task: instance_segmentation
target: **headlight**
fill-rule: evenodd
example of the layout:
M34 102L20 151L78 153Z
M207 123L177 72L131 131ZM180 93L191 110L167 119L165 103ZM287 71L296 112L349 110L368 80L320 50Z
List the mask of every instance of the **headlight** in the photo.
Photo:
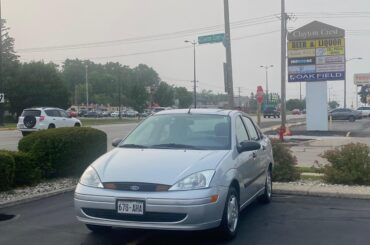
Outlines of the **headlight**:
M98 188L103 188L103 186L99 177L96 171L93 167L89 166L85 171L80 179L80 184L91 187Z
M182 190L180 191L187 190L194 190L199 189L208 188L211 181L214 175L215 171L213 170L206 170L208 171L204 171L196 173L195 173L183 179L172 186L169 190L170 191L175 191Z

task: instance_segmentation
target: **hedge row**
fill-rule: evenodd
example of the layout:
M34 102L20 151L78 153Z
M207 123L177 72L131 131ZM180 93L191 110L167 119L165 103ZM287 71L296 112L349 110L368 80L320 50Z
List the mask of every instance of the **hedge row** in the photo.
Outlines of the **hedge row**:
M19 142L19 152L4 151L0 151L0 191L4 191L16 186L32 185L37 183L43 178L49 178L73 176L80 176L87 166L107 151L107 137L105 133L99 130L91 128L60 128L35 132L24 138Z

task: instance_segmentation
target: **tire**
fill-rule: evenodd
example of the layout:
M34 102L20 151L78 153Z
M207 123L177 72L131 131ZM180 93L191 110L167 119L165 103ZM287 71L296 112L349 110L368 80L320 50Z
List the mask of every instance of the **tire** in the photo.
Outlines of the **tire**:
M56 128L54 124L50 124L48 127L48 129L52 129Z
M95 225L85 224L86 228L95 233L105 233L110 232L112 228L108 226L101 226Z
M276 117L277 116L274 116L274 120Z
M73 126L76 127L80 127L82 126L78 123L77 123Z
M355 120L356 120L354 116L350 116L348 120L351 122L355 122Z
M235 188L236 187L231 186L229 189L224 209L221 223L219 229L218 229L220 237L223 240L232 240L236 235L238 230L239 216L240 207L239 202L239 195Z
M26 136L30 134L32 132L22 131L21 130L22 136Z
M268 116L269 119L271 116Z
M267 204L271 202L272 196L272 174L271 167L270 167L267 174L265 184L265 190L263 194L258 198L258 201L263 204Z
M37 121L35 116L25 116L23 120L23 124L28 128L30 129L34 127L36 125Z
M263 117L266 118L266 116Z

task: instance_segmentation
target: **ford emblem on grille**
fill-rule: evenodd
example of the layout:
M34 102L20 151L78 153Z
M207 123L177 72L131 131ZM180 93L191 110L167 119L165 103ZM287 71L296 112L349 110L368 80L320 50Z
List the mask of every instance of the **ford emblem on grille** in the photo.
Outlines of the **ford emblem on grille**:
M130 190L134 191L138 191L140 188L141 187L137 186L133 185L135 186L130 186Z

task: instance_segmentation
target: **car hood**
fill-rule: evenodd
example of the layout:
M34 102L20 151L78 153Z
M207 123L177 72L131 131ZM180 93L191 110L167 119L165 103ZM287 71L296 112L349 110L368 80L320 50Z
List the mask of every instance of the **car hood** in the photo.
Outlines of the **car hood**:
M193 173L205 170L215 169L219 163L226 155L230 151L226 150L191 150L169 149L137 149L117 148L97 159L92 165L96 170L102 182L131 182L152 183L168 185L172 185L183 178Z

